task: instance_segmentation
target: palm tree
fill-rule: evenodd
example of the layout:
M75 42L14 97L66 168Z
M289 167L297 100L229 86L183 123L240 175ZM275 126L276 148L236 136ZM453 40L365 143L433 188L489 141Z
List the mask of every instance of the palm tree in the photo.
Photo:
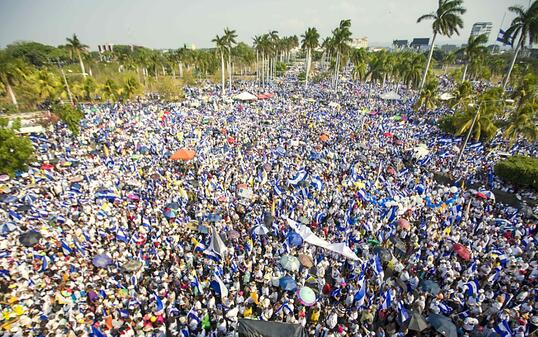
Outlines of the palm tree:
M236 45L236 41L237 35L235 30L230 30L227 28L225 28L224 31L223 39L225 40L225 46L227 50L227 54L228 58L227 63L229 79L229 89L231 92L232 88L232 69L231 54L232 48Z
M484 92L477 97L476 104L469 104L465 106L462 106L463 112L455 115L454 125L456 126L457 130L456 134L460 135L466 132L470 132L464 143L462 148L464 148L471 134L472 134L475 141L482 139L489 142L496 134L497 128L494 122L495 117L503 113L504 109L504 103L501 99L502 95L502 89L498 88L493 88Z
M449 52L444 54L441 63L442 61L443 66L443 70L446 75L448 67L448 66L454 64L454 63L456 60L456 54L453 52Z
M224 36L220 38L217 34L216 37L212 40L216 45L217 50L220 54L221 60L221 95L224 96L225 94L225 74L224 70L225 68L225 62L224 64L226 50L227 46L227 42Z
M140 88L140 84L139 81L132 77L129 77L123 85L121 89L122 96L126 99L130 99L131 97L137 93Z
M348 44L352 41L351 36L352 34L350 30L351 22L350 18L345 20L341 20L339 26L333 32L333 40L334 46L336 53L335 70L334 79L334 90L337 91L338 87L338 78L341 59L343 54L347 53L350 48Z
M403 82L409 87L416 87L420 84L421 75L426 59L423 54L409 53L405 53L399 57L399 63L397 66L398 74Z
M315 27L310 27L312 28L308 28L302 37L302 44L301 48L306 51L306 59L305 82L305 87L309 86L308 85L309 74L311 65L312 53L312 49L313 51L317 47L319 43L319 39L320 35Z
M487 43L488 39L487 34L482 34L477 36L469 36L468 42L466 46L458 50L457 53L463 53L465 62L465 65L462 78L462 82L466 80L466 76L469 65L473 60L481 55L485 54L487 52L487 48L483 45Z
M89 47L86 45L81 43L75 33L72 38L66 38L66 39L68 43L66 46L70 54L70 57L73 58L75 54L78 58L80 65L81 71L84 77L86 77L87 76L82 58L82 54L86 53Z
M38 97L43 100L53 100L59 95L62 90L62 83L59 77L53 73L45 69L41 69L33 74L31 77L33 86L36 90Z
M111 79L108 79L101 88L101 93L103 97L103 98L108 99L112 101L118 98L118 87L115 81Z
M459 83L454 93L454 97L450 101L450 105L452 109L456 109L459 107L464 107L468 106L471 102L473 97L473 90L471 85L469 81L464 81Z
M536 122L538 119L538 103L535 101L526 103L515 110L515 111L510 118L508 126L503 134L505 138L509 140L511 146L517 139L520 136L531 142L538 140L538 126Z
M527 10L520 6L515 6L509 7L509 10L517 15L504 35L505 42L512 41L512 43L519 37L510 66L503 83L503 89L505 89L509 81L511 73L514 67L519 51L526 45L527 41L532 44L538 42L538 1L535 0Z
M261 36L254 36L253 41L253 48L255 49L256 53L256 79L259 85L260 83L260 71L259 58L260 50Z
M438 84L436 80L431 80L425 85L423 89L420 93L419 99L415 102L414 108L418 110L422 108L424 112L433 110L437 107L438 103Z
M2 50L0 53L0 81L5 88L7 92L11 99L13 105L18 109L18 104L16 96L13 87L24 78L27 74L27 70L25 64L21 60L17 58L13 58L4 51Z
M273 79L274 77L274 72L276 57L278 50L279 41L280 39L278 35L278 31L274 30L268 33L268 40L267 51L270 56L268 64L268 81Z
M350 59L353 66L353 78L363 82L366 78L367 71L369 55L367 51L363 48L358 49L354 49L351 53Z
M466 9L462 7L463 0L439 0L437 12L424 15L417 19L417 23L419 23L423 20L428 19L433 19L432 29L433 27L433 36L428 58L419 89L422 90L426 81L427 74L429 70L434 48L435 40L438 34L450 37L455 33L459 35L459 29L463 27L463 22L460 16L466 12Z
M513 91L512 98L517 101L517 109L521 109L521 106L529 102L534 103L538 102L538 74L530 73L523 77L520 83Z

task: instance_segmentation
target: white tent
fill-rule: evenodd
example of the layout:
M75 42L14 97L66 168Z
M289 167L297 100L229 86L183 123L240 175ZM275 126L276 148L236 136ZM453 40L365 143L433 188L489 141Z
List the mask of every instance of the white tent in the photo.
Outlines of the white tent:
M244 91L239 94L234 96L233 98L234 100L247 101L252 101L257 100L257 97L254 95L248 92Z
M395 92L394 91L390 91L390 92L385 93L381 95L380 96L381 99L386 100L397 100L401 99L401 96Z
M446 101L454 98L454 96L450 93L446 92L442 94L439 97L440 100Z

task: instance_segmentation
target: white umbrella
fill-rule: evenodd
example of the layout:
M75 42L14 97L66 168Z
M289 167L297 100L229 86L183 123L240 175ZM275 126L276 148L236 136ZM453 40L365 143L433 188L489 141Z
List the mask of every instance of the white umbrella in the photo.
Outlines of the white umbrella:
M385 93L381 95L380 96L381 99L386 100L397 100L401 99L401 96L395 92L394 91L390 91L390 92Z
M257 100L257 97L254 95L250 93L245 91L233 97L234 100L247 101L252 101Z

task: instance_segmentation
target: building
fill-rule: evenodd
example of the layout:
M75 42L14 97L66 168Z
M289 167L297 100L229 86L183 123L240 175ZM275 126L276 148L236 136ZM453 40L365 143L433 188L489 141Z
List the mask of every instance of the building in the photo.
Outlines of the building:
M358 37L356 38L352 38L352 40L350 44L349 43L350 47L359 49L362 48L367 49L368 47L368 37Z
M408 40L393 40L392 46L393 44L394 49L406 49L408 46Z
M453 44L445 44L440 47L440 49L444 52L453 52L457 50L458 50L458 46Z
M410 45L409 46L410 48L415 49L419 51L424 51L429 49L429 38L414 38Z
M492 23L490 22L478 22L473 25L471 32L471 36L476 36L484 34L488 37L488 41L489 40L489 36L491 32L492 28Z

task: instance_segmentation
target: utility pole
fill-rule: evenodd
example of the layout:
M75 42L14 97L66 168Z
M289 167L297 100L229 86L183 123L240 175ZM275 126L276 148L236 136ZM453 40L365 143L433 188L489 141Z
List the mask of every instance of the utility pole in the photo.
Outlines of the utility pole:
M61 72L63 80L64 80L64 84L66 87L69 99L72 105L74 104L72 94L70 90L69 84L68 84L66 76L64 71L60 63L59 58L57 58L57 64Z

